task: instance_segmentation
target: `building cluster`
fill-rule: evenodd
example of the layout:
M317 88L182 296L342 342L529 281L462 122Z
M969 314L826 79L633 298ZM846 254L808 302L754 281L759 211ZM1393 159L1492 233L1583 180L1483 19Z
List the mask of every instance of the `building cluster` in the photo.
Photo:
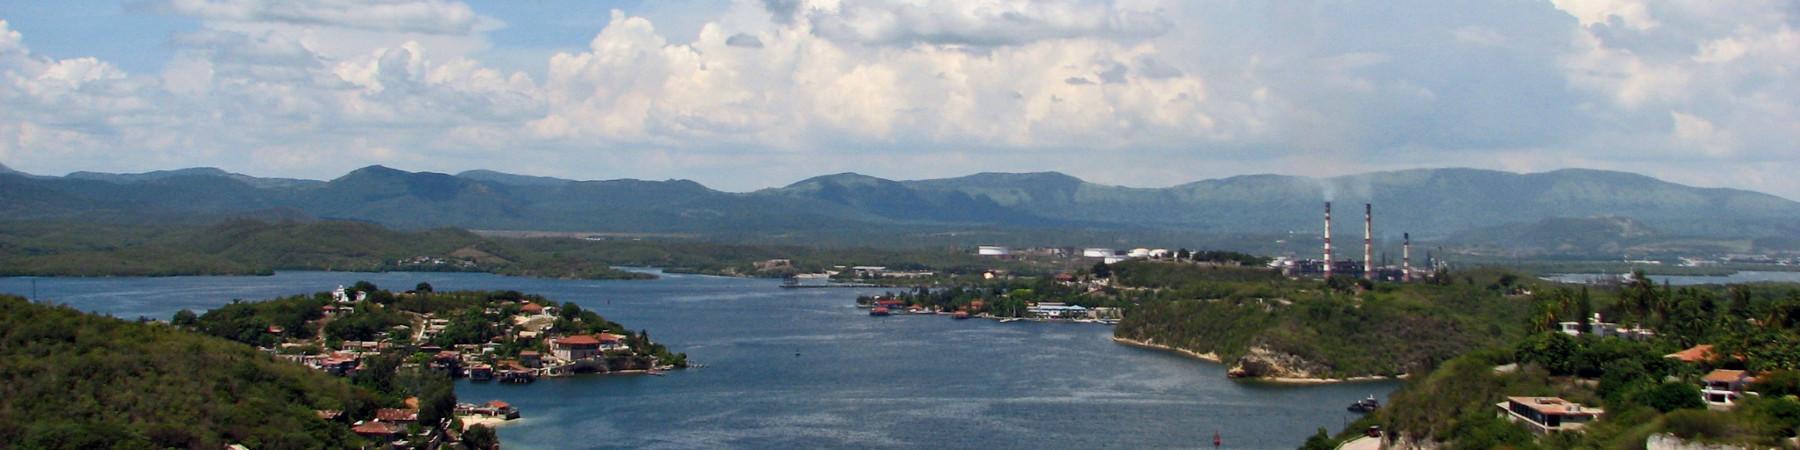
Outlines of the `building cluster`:
M1495 405L1500 411L1500 418L1523 424L1535 432L1545 434L1580 429L1607 413L1604 409L1584 405L1557 397L1509 397L1504 401ZM1749 388L1757 379L1756 374L1744 370L1714 369L1699 379L1700 399L1711 410L1727 410L1734 408L1744 397L1760 395ZM1692 364L1705 364L1716 360L1717 356L1711 345L1699 345L1664 357L1669 359ZM1603 336L1642 340L1648 336L1648 331L1638 330L1646 334L1634 334L1631 329L1614 334L1603 334Z
M1571 336L1579 336L1585 334L1589 334L1605 338L1621 338L1640 341L1648 340L1656 335L1653 331L1640 327L1629 327L1614 323L1604 322L1600 313L1594 313L1585 333L1583 331L1579 322L1571 321L1559 322L1560 331Z
M1175 257L1177 253L1161 248L1154 249L1148 248L1120 249L1101 247L1078 248L1072 247L1036 247L1019 249L996 245L983 245L977 247L976 254L980 256L1007 259L1031 256L1036 257L1067 258L1075 257L1098 260L1110 264L1137 259L1165 259Z

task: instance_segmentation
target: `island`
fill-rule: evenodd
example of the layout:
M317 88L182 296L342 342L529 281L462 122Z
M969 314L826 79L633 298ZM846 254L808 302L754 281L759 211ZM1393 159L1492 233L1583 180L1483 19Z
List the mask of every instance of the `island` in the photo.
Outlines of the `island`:
M0 392L0 441L30 448L348 448L377 446L395 448L498 448L498 438L491 427L529 414L498 398L479 403L458 401L452 380L458 376L486 382L530 382L538 378L589 374L643 374L688 367L686 356L650 340L648 331L633 331L570 302L558 304L542 296L512 291L434 291L426 282L402 293L381 289L366 281L333 290L256 302L235 301L200 314L183 310L167 322L121 320L0 295L0 377L11 387Z

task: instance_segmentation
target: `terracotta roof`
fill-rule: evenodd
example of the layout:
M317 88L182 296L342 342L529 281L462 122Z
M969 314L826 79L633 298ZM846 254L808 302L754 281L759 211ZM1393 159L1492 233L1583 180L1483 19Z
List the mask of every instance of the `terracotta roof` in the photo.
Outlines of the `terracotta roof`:
M617 342L623 339L623 336L611 334L603 333L594 336L600 341L605 342Z
M544 310L544 306L534 303L527 303L521 307L521 311L534 312L539 312Z
M599 345L601 341L592 336L584 335L578 335L554 340L553 343L561 345Z
M1576 415L1594 416L1604 413L1602 409L1584 406L1558 397L1508 397L1509 401L1517 404L1524 405L1546 415L1559 415L1563 416Z
M523 357L528 356L541 356L540 352L528 350L519 352L519 356Z
M402 429L396 424L388 422L376 421L371 421L351 428L351 432L364 435L392 435L401 433Z
M1712 358L1712 354L1713 346L1703 344L1675 353L1667 355L1664 357L1680 360L1686 362L1696 362L1708 360Z
M497 408L510 408L511 405L503 401L498 400L494 400L487 403L486 402L486 406Z
M400 409L385 408L376 410L376 419L380 421L395 422L417 422L418 411L415 409Z
M1715 382L1735 382L1746 377L1746 371L1740 370L1731 370L1719 369L1707 374L1703 378L1704 381Z

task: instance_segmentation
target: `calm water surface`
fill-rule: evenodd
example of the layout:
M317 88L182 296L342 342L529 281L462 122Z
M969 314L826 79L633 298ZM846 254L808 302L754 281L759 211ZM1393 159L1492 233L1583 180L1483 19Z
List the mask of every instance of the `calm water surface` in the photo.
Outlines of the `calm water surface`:
M498 429L507 448L1210 448L1213 432L1222 434L1225 448L1294 448L1320 426L1335 431L1354 418L1343 406L1371 394L1383 397L1399 383L1385 382L1296 387L1233 382L1225 378L1223 367L1166 353L1116 345L1104 325L950 320L946 315L871 317L851 304L854 296L881 289L780 289L779 281L679 275L652 281L583 281L513 278L483 274L290 272L269 277L37 278L38 298L113 316L167 318L180 309L204 310L237 299L252 300L322 291L363 279L399 291L427 281L437 289L512 289L572 302L639 330L708 367L669 372L667 376L590 376L545 380L529 385L459 382L458 394L465 403L501 399L523 408L526 418ZM31 278L0 278L0 292L30 295Z
M1740 271L1727 276L1686 276L1650 275L1646 277L1657 284L1667 283L1680 286L1689 285L1726 284L1768 282L1800 282L1800 272L1750 271ZM1564 274L1544 277L1549 280L1572 283L1583 283L1618 278L1620 274Z

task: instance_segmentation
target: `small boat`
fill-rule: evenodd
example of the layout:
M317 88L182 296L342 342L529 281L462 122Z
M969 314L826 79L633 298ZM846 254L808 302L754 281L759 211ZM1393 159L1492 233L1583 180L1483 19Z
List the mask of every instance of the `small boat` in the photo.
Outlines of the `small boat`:
M1353 412L1366 413L1371 412L1380 408L1380 403L1372 394L1370 396L1362 400L1356 402L1347 407L1347 410Z
M952 317L957 320L969 319L971 317L970 314L965 311L959 311L954 313Z
M869 315L874 316L886 316L890 315L890 310L885 307L875 307L870 310Z
M1003 323L1008 323L1017 321L1022 320L1019 318L1005 318L1007 319L1002 319L998 322Z

